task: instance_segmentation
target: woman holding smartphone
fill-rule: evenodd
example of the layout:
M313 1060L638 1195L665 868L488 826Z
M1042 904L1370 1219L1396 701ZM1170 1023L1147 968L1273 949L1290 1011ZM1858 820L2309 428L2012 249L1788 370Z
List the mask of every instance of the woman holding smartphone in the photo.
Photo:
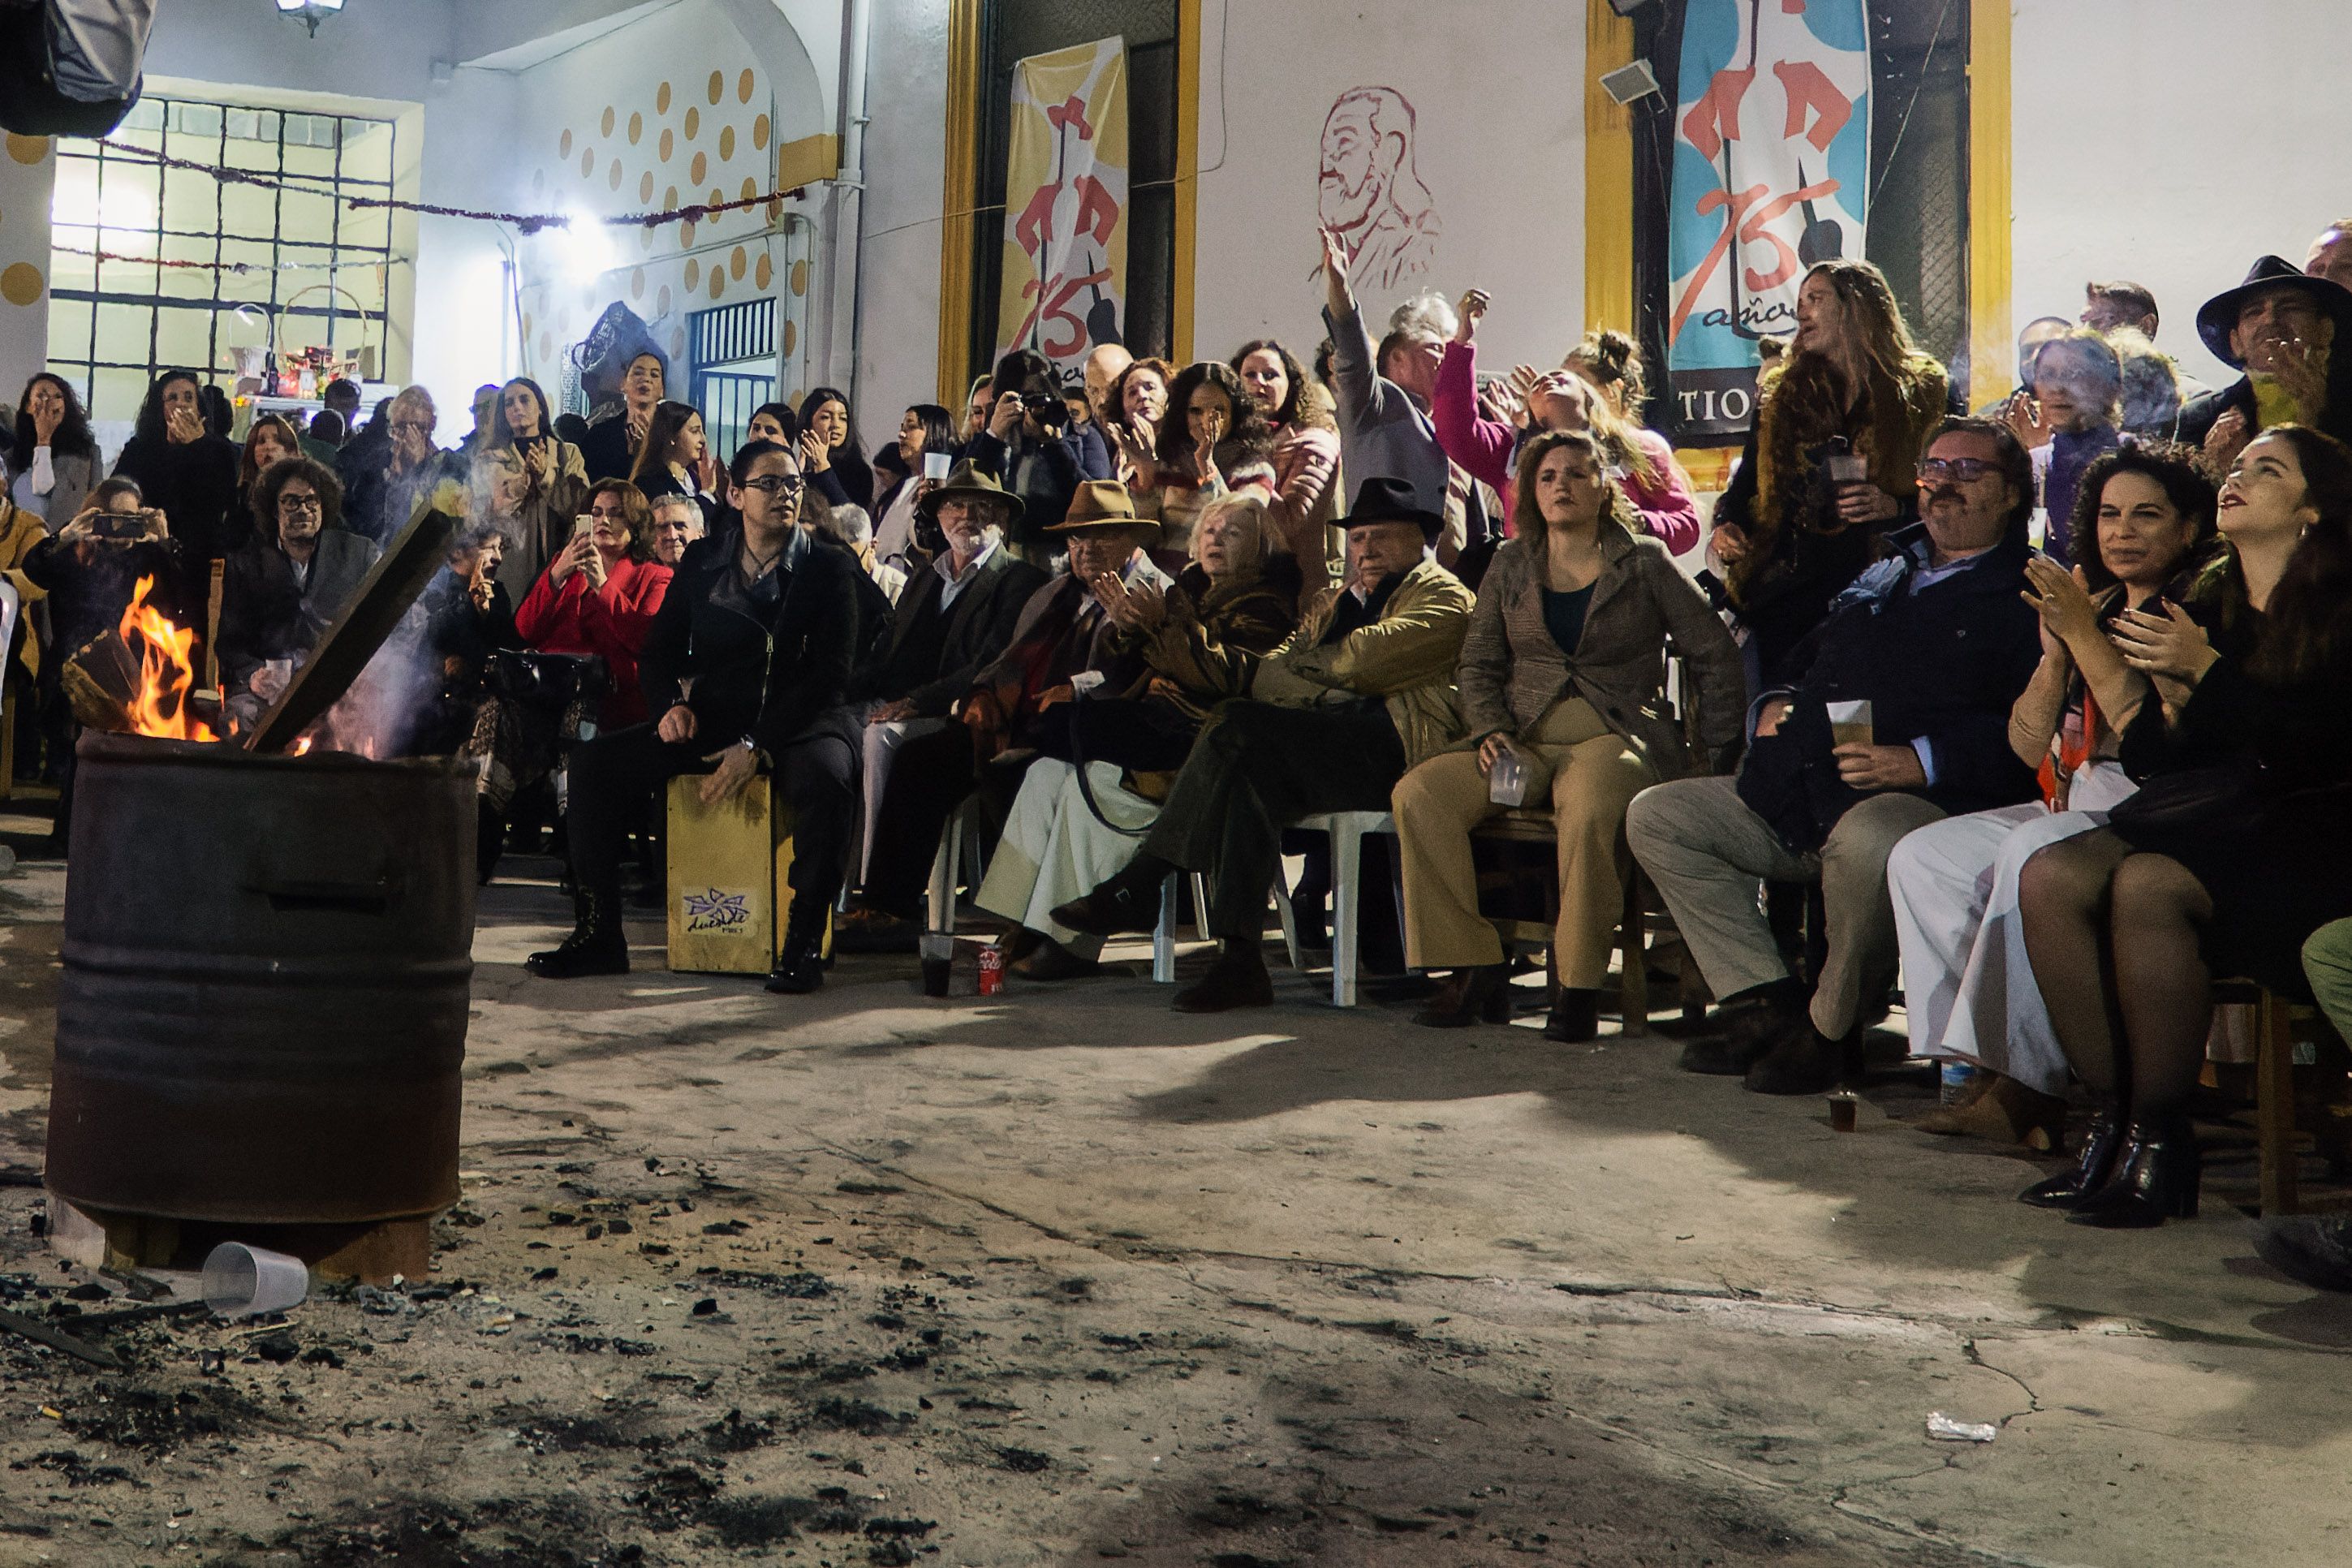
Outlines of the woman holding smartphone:
M643 493L625 480L602 480L590 489L587 512L577 519L572 536L531 588L516 614L516 627L530 649L542 652L601 656L608 666L609 684L600 721L609 729L642 722L647 716L638 674L638 655L671 581L671 569L652 560L650 508Z

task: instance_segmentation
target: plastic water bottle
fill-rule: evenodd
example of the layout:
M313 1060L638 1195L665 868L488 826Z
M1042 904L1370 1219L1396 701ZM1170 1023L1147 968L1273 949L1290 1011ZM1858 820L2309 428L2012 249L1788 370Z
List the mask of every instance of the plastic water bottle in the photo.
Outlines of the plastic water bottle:
M1954 1104L1965 1100L1972 1089L1980 1070L1965 1061L1948 1058L1943 1061L1940 1069L1940 1100L1943 1104Z

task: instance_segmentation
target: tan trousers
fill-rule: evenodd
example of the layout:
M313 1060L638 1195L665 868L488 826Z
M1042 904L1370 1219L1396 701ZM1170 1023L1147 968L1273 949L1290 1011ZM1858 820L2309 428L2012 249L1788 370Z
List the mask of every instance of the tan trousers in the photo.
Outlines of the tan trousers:
M1556 702L1520 746L1537 752L1552 768L1551 799L1557 834L1559 910L1554 935L1554 962L1561 986L1597 990L1604 982L1624 893L1616 842L1630 801L1656 780L1652 769L1580 698ZM1494 923L1479 915L1470 837L1477 824L1503 810L1488 801L1488 784L1473 752L1444 752L1408 771L1393 791L1392 806L1401 842L1408 964L1417 968L1453 968L1499 963L1505 955Z

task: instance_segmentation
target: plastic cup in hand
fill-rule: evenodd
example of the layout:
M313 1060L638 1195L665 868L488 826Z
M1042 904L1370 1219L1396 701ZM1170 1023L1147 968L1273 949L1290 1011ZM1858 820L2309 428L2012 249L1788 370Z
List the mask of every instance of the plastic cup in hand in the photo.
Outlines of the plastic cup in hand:
M216 1246L206 1258L202 1268L201 1293L207 1306L218 1316L234 1320L283 1311L304 1300L309 1281L307 1266L299 1259L282 1253L228 1241Z
M1867 458L1863 455L1852 453L1832 453L1826 458L1828 472L1832 483L1842 486L1866 482L1869 477Z
M935 481L944 481L951 472L952 456L945 452L927 452L923 456L923 478Z
M1489 771L1489 796L1491 804L1515 808L1522 805L1526 792L1525 770L1516 752L1505 747L1498 754Z
M953 963L954 939L950 934L928 933L919 938L919 954L924 994L935 997L949 996Z
M1865 700L1853 701L1832 701L1826 706L1833 746L1852 743L1874 744L1874 728L1872 703Z

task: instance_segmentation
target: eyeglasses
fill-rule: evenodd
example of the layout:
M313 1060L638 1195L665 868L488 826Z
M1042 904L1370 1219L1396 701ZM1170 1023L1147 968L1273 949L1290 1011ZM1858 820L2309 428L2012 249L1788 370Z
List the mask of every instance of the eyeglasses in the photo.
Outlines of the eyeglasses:
M299 515L322 513L322 503L316 495L301 495L281 494L278 500L278 509L280 512Z
M757 490L772 498L777 498L799 494L804 488L803 481L781 476L769 475L744 480L738 488L749 490Z
M1965 483L2000 475L2001 466L1995 461L1977 458L1960 458L1943 459L1929 458L1921 460L1917 468L1918 480L1924 485L1936 483L1948 479Z
M413 432L430 432L435 426L433 423L428 421L394 419L388 422L389 427L394 430L402 430Z

